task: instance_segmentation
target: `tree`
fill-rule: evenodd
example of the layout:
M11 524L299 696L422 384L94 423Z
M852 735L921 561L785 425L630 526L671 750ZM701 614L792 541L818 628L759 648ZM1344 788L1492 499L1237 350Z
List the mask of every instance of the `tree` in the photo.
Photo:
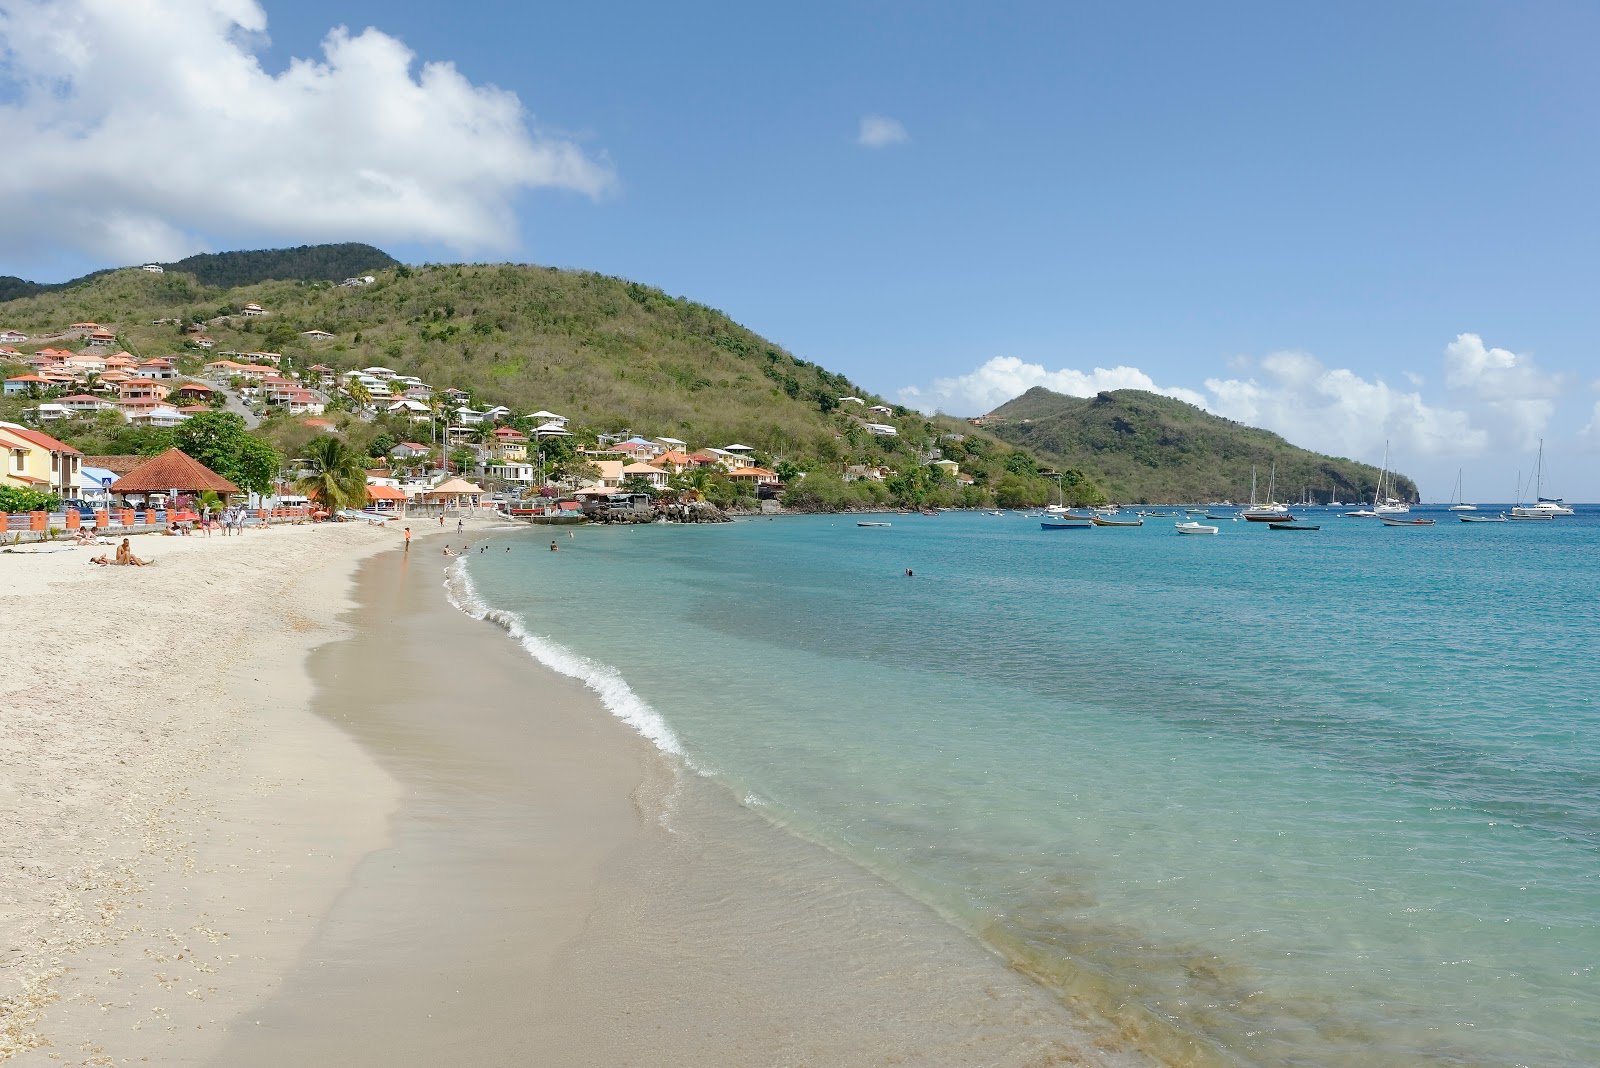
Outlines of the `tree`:
M244 489L260 493L269 491L277 475L281 460L276 450L267 442L248 433L241 415L224 411L213 411L194 415L173 431L173 443L188 455Z
M372 439L368 446L367 453L370 458L383 457L396 447L397 442L391 435L385 432L381 432Z
M310 472L296 482L301 490L329 510L365 505L367 498L365 469L360 456L341 436L323 435L310 443L306 450L306 459Z

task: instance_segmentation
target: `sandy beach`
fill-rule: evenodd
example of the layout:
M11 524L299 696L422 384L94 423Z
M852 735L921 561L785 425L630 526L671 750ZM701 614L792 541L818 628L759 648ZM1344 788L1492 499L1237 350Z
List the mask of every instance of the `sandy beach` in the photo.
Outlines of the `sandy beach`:
M7 613L51 634L49 673L8 680L6 741L8 838L24 844L23 863L3 873L7 1050L26 1064L431 1065L459 1057L480 1065L1147 1064L1118 1038L1085 1020L928 910L865 872L770 824L648 746L577 682L540 667L501 629L449 604L437 537L393 553L393 533L351 527L282 529L231 541L144 539L153 569L89 568L84 552L8 559ZM106 647L82 676L86 631ZM525 535L477 531L534 550ZM192 606L170 589L204 590Z
M336 617L349 607L349 578L357 561L396 542L394 532L350 524L253 531L239 538L137 536L133 551L156 562L148 568L92 566L87 559L101 550L54 545L0 554L0 605L23 654L8 660L0 685L0 808L7 859L0 877L0 1060L19 1055L24 1063L194 1063L204 1058L229 1018L271 989L344 883L354 861L383 840L396 786L349 738L312 712L305 652L343 632Z

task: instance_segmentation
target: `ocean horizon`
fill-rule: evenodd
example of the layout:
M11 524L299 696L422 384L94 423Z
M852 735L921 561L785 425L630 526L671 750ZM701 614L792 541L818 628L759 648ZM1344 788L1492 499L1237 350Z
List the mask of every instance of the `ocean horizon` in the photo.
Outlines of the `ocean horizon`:
M858 528L856 516L780 517L709 526L616 526L493 533L447 572L457 605L504 626L536 660L585 682L607 706L665 754L779 827L818 843L926 904L1038 981L1102 1015L1157 1054L1199 1050L1218 1065L1595 1065L1600 1055L1592 992L1600 946L1600 714L1595 710L1599 518L1590 513L1544 523L1460 524L1440 506L1435 528L1395 529L1317 509L1320 532L1288 533L1228 522L1216 538L1180 537L1163 518L1136 529L1046 531L1021 514L888 515L891 527Z

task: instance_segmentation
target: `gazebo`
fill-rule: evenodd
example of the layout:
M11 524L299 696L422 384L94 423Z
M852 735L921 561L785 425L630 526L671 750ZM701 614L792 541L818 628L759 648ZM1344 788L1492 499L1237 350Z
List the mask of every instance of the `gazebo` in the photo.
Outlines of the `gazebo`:
M476 508L480 497L486 492L480 487L457 476L448 480L438 486L425 491L421 495L425 502L443 507L461 507L462 498L469 498L468 506Z
M110 486L110 492L117 496L138 495L146 497L157 494L184 493L197 495L208 490L223 497L244 492L236 485L178 449L174 447L129 471Z

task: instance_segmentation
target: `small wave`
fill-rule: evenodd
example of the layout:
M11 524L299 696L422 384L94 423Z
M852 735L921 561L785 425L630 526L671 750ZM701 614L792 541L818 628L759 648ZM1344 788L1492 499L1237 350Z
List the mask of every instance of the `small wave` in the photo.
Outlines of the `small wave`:
M446 567L444 587L449 602L466 615L501 627L537 661L559 673L578 680L597 695L606 709L662 751L683 758L682 746L659 712L632 690L615 667L589 659L549 638L530 633L524 620L516 613L491 607L480 597L462 559Z

